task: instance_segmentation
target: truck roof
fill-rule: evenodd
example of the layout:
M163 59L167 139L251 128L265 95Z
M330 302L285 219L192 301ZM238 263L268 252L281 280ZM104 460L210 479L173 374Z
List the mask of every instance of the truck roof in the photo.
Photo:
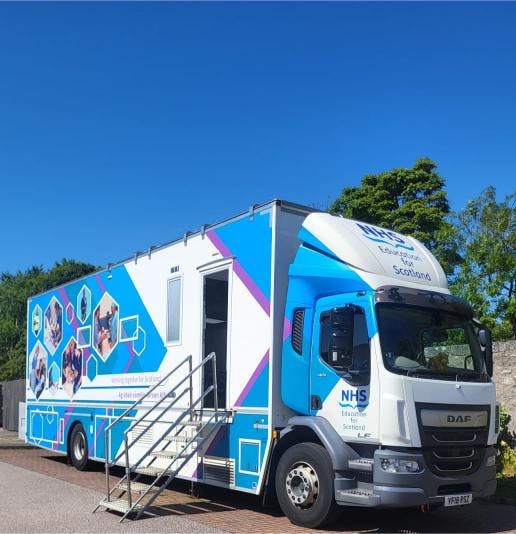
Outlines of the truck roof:
M101 273L132 260L136 260L140 257L146 255L156 252L181 241L186 241L191 238L205 233L205 232L227 224L233 221L246 216L252 216L254 212L262 211L275 205L283 207L287 209L308 214L313 212L322 211L315 208L284 200L280 199L274 199L260 204L251 204L247 210L238 213L234 215L213 223L205 224L201 225L198 230L191 231L187 231L181 236L158 245L150 245L146 251L136 251L131 255L117 261L109 262L106 266L96 270L95 273ZM31 295L28 299L53 291L58 288L65 286L72 282L76 282L91 276L91 273L51 288L42 292Z

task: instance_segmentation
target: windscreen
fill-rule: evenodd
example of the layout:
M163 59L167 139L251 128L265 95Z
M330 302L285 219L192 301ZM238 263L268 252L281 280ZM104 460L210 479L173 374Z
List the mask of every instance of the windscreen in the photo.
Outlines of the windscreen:
M384 363L387 369L393 372L419 377L449 380L482 381L488 380L485 370L483 356L473 323L462 315L436 308L381 303L377 305L380 339Z

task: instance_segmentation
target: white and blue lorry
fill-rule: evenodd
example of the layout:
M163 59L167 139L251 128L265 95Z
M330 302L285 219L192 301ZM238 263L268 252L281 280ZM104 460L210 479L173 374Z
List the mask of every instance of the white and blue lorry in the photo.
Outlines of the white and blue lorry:
M495 492L495 448L498 420L489 331L475 321L469 304L450 294L443 269L421 242L393 231L275 199L214 225L206 225L172 242L137 253L122 262L28 299L27 396L26 442L68 455L75 466L83 470L90 459L105 462L107 475L113 465L124 466L124 477L114 485L106 476L106 495L96 509L116 510L123 517L141 517L175 477L263 496L264 501L276 499L292 523L315 528L329 521L341 505L363 507L423 507L465 505Z

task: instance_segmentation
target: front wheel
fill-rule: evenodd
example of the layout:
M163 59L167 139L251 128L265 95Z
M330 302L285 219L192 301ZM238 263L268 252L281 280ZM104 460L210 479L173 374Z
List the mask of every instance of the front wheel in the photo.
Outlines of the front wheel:
M81 424L77 424L72 430L70 437L69 448L69 453L70 459L74 467L81 471L86 470L88 463L88 459L87 438L84 429Z
M285 451L279 461L276 473L275 482L278 501L283 512L291 522L302 527L315 528L325 525L335 519L338 510L334 499L334 473L330 457L325 448L315 443L302 443L293 446Z

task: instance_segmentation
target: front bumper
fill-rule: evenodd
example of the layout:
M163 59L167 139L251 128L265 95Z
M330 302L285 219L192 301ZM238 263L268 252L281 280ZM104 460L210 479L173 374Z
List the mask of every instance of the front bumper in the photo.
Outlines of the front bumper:
M372 483L359 482L360 498L348 497L350 491L340 491L336 489L335 496L338 504L345 505L355 505L369 507L394 508L419 506L429 504L443 505L446 495L454 494L471 493L474 499L483 498L493 495L496 489L496 466L486 466L487 458L497 453L494 447L486 447L481 465L475 472L467 475L441 476L436 475L429 469L421 452L412 453L381 449L375 450ZM423 469L417 473L392 473L384 471L381 467L381 459L394 458L402 460L416 460Z

